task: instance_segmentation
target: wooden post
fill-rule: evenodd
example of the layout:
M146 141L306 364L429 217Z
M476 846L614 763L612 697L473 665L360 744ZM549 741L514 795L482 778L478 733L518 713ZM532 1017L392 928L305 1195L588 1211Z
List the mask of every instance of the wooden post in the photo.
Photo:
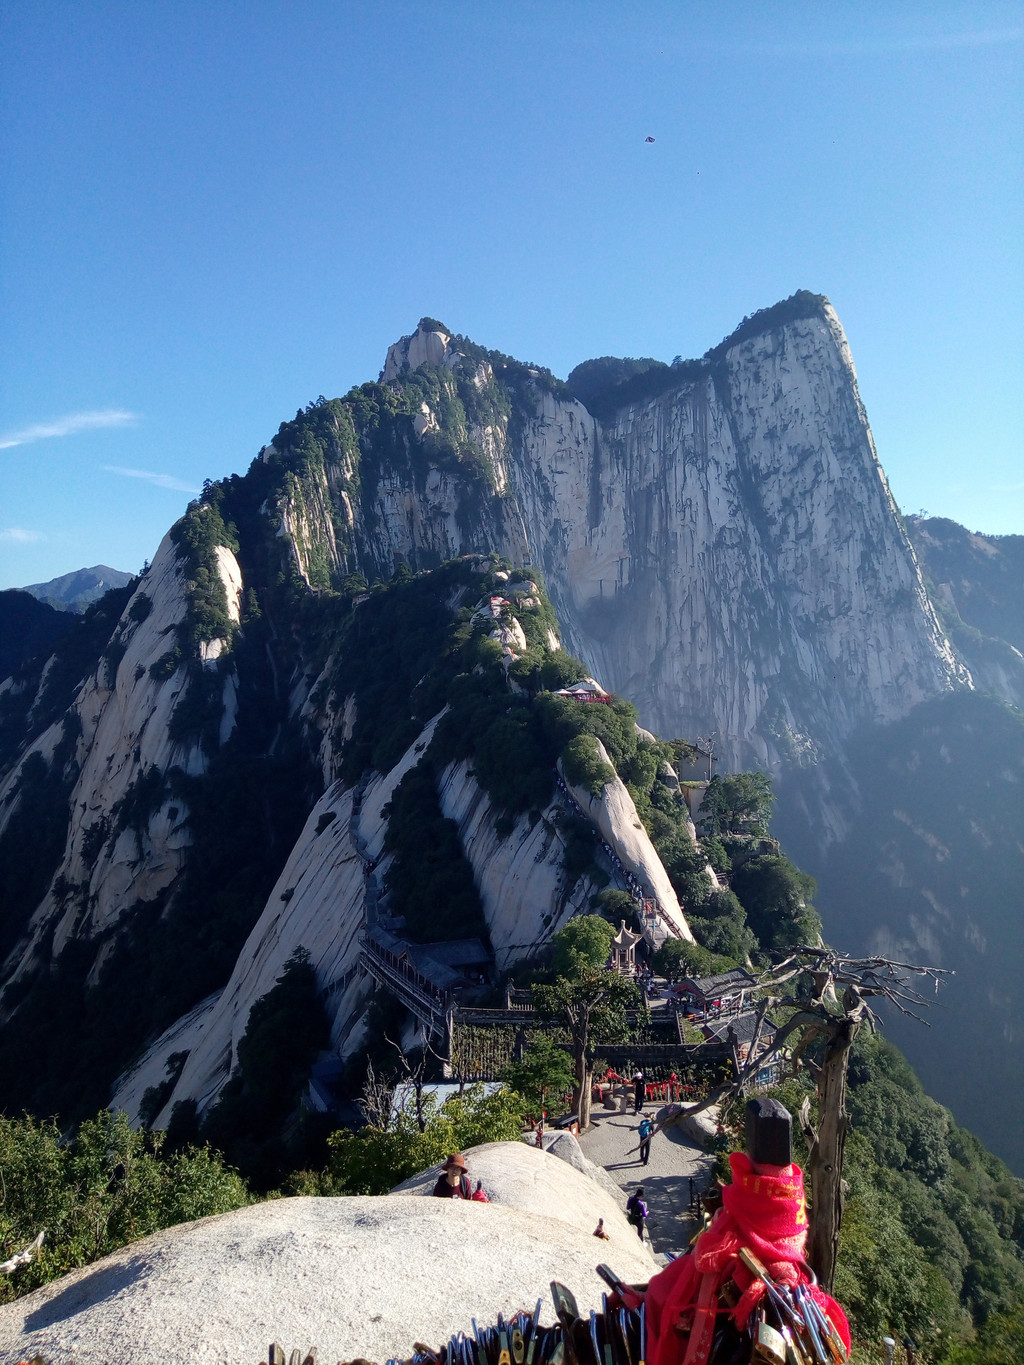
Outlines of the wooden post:
M863 1022L864 1004L857 992L847 987L843 1001L845 1014L832 1020L827 1029L827 1040L823 1062L817 1074L818 1126L815 1131L809 1120L809 1102L805 1100L800 1113L801 1123L809 1144L808 1168L811 1179L811 1207L809 1213L808 1259L825 1291L832 1292L845 1197L845 1183L842 1178L845 1142L849 1121L846 1105L847 1077L850 1050Z
M746 1153L756 1170L766 1166L780 1168L788 1166L792 1163L792 1121L790 1113L783 1104L776 1100L762 1097L749 1100L746 1107Z

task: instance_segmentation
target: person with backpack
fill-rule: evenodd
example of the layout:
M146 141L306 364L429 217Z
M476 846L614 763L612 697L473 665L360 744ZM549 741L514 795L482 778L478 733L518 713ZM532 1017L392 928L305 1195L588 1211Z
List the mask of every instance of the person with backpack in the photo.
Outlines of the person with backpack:
M636 1228L639 1237L643 1242L644 1232L644 1225L649 1213L648 1206L643 1198L644 1190L642 1186L638 1186L635 1192L628 1200L626 1206L628 1222Z
M645 1115L638 1126L639 1146L639 1158L643 1165L647 1165L649 1161L652 1136L654 1132L654 1126L652 1120Z
M447 1158L432 1192L434 1196L454 1199L459 1198L468 1200L472 1198L472 1191L467 1172L467 1164L461 1153L453 1153Z

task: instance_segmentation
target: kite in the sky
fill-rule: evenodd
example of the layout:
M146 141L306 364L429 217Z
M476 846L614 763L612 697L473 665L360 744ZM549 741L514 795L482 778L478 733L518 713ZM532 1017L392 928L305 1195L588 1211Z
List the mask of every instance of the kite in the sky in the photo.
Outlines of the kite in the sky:
M651 136L647 136L645 139L645 143L655 143L655 138Z

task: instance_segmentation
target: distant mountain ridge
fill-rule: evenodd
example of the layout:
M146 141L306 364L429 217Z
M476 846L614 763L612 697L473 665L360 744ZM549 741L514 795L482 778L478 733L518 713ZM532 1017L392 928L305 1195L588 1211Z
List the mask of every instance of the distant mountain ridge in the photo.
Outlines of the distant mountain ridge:
M971 671L977 686L1024 707L1024 535L989 536L968 530L947 518L907 517L907 527L931 597L944 628Z
M39 652L50 653L68 628L68 617L24 590L12 589L0 592L0 679L8 677L24 662Z
M75 570L43 583L28 585L20 590L57 610L80 613L111 589L125 586L134 576L104 565L97 565L92 567Z

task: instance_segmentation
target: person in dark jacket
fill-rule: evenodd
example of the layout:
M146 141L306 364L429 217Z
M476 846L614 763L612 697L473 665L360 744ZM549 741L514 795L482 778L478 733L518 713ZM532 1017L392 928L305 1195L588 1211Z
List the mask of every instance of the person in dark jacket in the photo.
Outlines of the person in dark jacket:
M648 1216L648 1206L643 1198L644 1190L640 1185L627 1202L626 1208L627 1212L627 1221L636 1228L639 1238L643 1241L645 1222Z
M634 1096L634 1113L638 1113L642 1110L645 1098L645 1089L646 1087L645 1076L642 1070L637 1069L633 1076Z
M433 1195L437 1197L471 1199L472 1195L471 1187L467 1172L468 1168L462 1153L453 1153L447 1158L433 1190Z

